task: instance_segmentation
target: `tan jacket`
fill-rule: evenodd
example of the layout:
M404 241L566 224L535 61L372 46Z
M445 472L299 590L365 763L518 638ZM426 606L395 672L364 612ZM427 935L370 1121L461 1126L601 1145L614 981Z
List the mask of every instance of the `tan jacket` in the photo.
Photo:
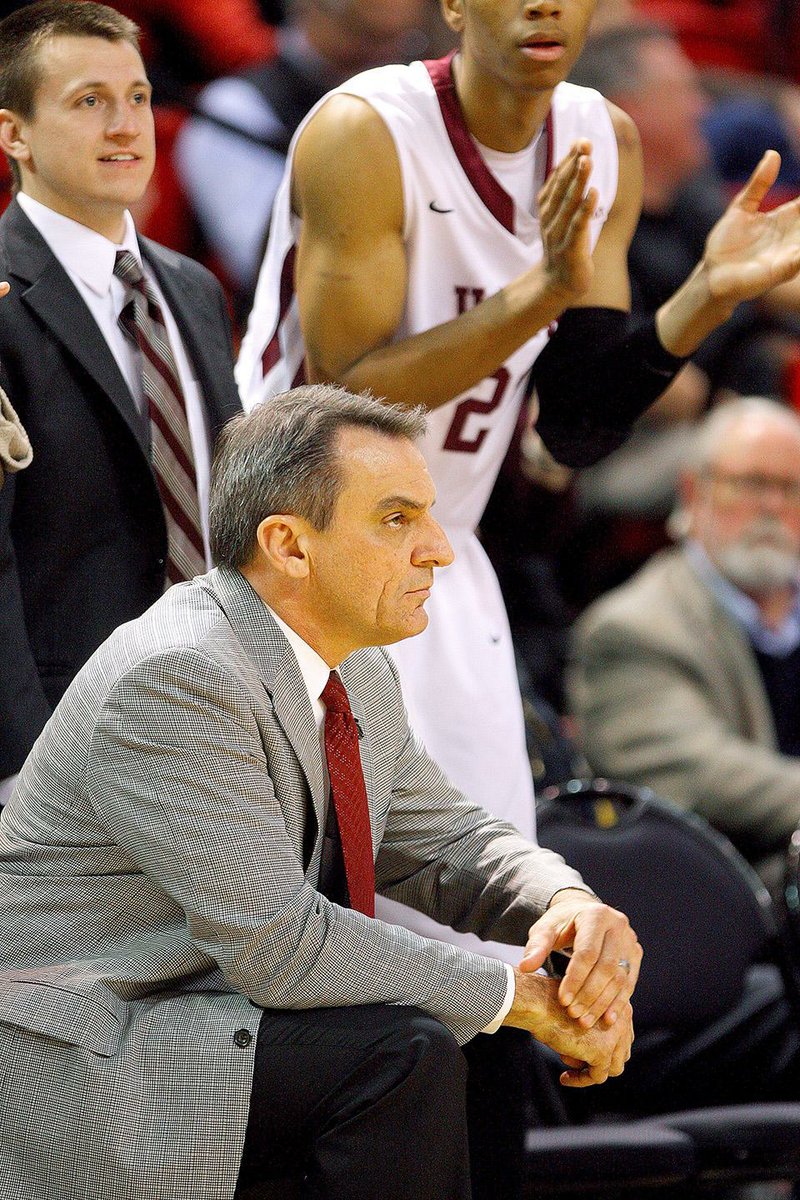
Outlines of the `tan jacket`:
M768 700L749 640L695 573L681 549L658 554L630 581L593 604L576 624L567 686L571 704L579 720L580 741L595 772L653 788L660 796L701 814L731 838L756 865L762 866L764 857L782 849L800 820L800 760L779 753Z

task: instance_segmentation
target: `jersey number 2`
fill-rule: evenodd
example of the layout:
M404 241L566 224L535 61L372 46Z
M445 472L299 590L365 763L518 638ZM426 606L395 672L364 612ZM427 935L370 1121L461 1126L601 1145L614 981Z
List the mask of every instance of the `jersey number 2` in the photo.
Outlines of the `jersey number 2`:
M473 397L464 400L457 405L453 419L443 444L444 450L466 453L476 453L481 446L488 431L488 427L480 428L471 438L465 437L465 428L470 416L487 415L497 409L501 402L509 381L509 371L501 366L490 378L495 380L495 387L491 398L486 401Z

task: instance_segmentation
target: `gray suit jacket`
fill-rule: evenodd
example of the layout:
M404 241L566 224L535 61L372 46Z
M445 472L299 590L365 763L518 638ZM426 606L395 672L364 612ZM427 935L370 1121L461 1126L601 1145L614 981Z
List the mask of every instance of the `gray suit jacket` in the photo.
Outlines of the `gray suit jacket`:
M240 574L222 569L170 591L143 617L117 630L78 674L34 748L0 826L0 1196L24 1200L220 1200L233 1194L248 1112L254 1047L260 1007L300 1008L368 1003L417 1004L442 1020L462 1042L484 1027L500 1009L507 981L501 964L336 906L316 891L325 805L320 740L295 656L264 606ZM557 856L537 848L455 792L409 732L393 665L381 649L352 654L341 670L364 735L361 746L380 892L421 908L445 924L520 943L555 891L580 880Z
M577 716L584 751L595 772L650 787L665 798L701 814L730 837L754 863L762 867L765 856L783 848L800 821L800 762L778 752L769 704L749 641L693 570L682 549L656 555L633 579L593 604L576 624L568 686L572 708Z

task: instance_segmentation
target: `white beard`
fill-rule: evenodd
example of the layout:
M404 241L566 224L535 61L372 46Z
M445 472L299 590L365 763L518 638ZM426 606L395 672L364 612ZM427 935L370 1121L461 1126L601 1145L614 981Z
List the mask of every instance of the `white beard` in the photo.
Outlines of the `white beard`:
M783 528L772 521L764 520L755 524L735 542L716 550L715 557L719 571L733 584L749 594L767 593L785 588L796 583L800 574L800 554Z

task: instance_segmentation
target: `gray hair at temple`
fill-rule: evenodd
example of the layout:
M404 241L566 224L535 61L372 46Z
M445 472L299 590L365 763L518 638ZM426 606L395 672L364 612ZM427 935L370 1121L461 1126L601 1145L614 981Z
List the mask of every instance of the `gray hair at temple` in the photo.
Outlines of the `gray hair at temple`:
M382 402L367 394L357 395L335 385L313 384L292 389L227 422L219 437L212 472L210 496L210 544L215 563L237 569L249 564L255 550L258 526L266 516L281 513L300 516L321 532L330 524L343 482L342 464L337 449L338 431L348 427L366 428L390 437L417 440L425 433L425 411L421 406L411 409Z
M712 409L700 423L693 441L691 450L683 465L684 469L698 475L706 474L713 464L720 448L731 428L747 417L761 417L782 423L788 432L795 435L800 442L800 415L780 401L762 396L737 397ZM689 515L679 502L668 519L667 528L670 535L674 540L681 540L687 535L689 527Z

